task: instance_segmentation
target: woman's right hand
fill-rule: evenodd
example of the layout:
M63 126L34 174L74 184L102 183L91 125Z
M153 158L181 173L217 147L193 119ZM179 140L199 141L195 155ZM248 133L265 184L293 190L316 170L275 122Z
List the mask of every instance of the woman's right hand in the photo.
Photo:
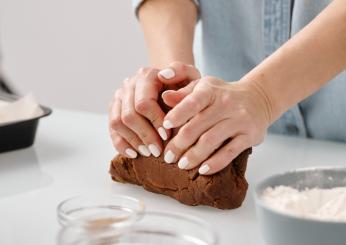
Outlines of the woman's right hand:
M154 68L141 68L132 76L125 79L122 87L116 90L109 107L109 129L113 144L117 151L121 154L131 158L137 158L137 151L144 156L150 156L151 154L157 157L163 152L162 140L167 140L170 136L170 130L164 129L162 126L165 114L158 103L159 96L165 84L170 85L188 81L192 81L200 78L200 73L194 66L185 64L178 62L173 62L166 68L162 70Z

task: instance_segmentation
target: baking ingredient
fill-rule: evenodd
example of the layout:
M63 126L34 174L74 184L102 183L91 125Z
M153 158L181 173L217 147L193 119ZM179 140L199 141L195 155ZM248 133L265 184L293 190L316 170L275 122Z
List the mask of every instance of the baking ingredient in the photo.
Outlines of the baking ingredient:
M261 197L263 201L271 207L281 212L304 218L328 221L341 221L346 222L346 187L339 187L328 189L324 189L316 188L299 190L288 186L278 186L273 188L269 187L265 189Z
M120 182L129 183L140 185L149 191L166 195L172 197L185 204L190 205L207 205L222 209L230 209L240 207L245 197L248 186L248 184L245 178L245 173L248 157L252 149L248 149L243 152L224 169L213 175L200 175L197 168L189 170L182 170L175 164L166 164L162 155L158 158L152 156L146 157L139 155L134 159L127 158L121 155L114 158L110 166L110 170L113 180Z
M43 112L36 100L34 96L31 94L29 94L13 102L9 102L1 100L0 101L0 124L4 124L5 123L18 121L32 118L37 117L43 114Z

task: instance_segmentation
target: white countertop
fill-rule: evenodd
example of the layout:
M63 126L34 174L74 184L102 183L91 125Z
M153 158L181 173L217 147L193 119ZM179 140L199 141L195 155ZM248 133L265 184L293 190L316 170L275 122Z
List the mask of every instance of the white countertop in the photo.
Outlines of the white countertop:
M249 161L247 175L250 186L246 200L241 208L234 210L224 211L207 207L194 207L186 206L166 196L150 193L139 187L127 184L121 184L113 182L108 174L109 162L115 153L111 145L107 130L107 119L106 115L59 110L55 110L51 116L41 120L35 145L27 149L0 154L0 245L25 244L44 245L55 244L55 238L59 227L56 216L56 206L63 200L71 196L91 192L114 193L130 195L144 200L148 210L169 211L197 216L208 221L216 228L220 238L220 245L238 244L245 245L251 244L262 245L263 243L255 215L254 202L252 196L252 191L255 183L272 174L296 168L323 165L341 165L346 166L346 144L310 140L279 136L268 136L263 144L255 149Z

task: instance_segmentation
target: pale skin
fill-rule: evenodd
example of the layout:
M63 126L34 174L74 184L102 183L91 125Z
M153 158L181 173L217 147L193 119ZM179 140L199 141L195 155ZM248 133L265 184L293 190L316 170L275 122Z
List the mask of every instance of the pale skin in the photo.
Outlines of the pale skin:
M316 17L313 21L255 68L238 81L231 83L215 77L201 77L197 69L193 66L194 62L192 47L197 10L191 0L168 1L164 0L147 0L139 10L139 16L147 44L152 68L143 69L129 79L116 94L110 108L110 129L114 145L119 152L130 157L136 157L139 145L157 144L157 151L152 147L154 155L165 154L165 161L169 163L177 162L179 167L183 169L199 168L200 174L213 174L224 168L240 153L247 148L261 143L269 126L292 106L317 91L331 79L346 68L346 0L335 0ZM187 80L192 82L178 91L169 90L162 95L164 102L174 108L165 115L158 106L157 101L164 84L175 84ZM181 127L178 134L170 139L170 128ZM169 140L164 150L162 147L162 140ZM130 148L135 154L128 154Z

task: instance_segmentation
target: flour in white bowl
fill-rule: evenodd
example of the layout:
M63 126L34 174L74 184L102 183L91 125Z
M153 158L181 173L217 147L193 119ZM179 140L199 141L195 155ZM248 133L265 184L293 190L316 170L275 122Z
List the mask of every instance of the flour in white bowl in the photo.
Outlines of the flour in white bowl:
M274 188L269 187L264 190L261 197L264 202L272 208L278 211L300 217L304 218L321 220L326 221L333 221L346 222L346 187L340 187L328 189L323 189L315 188L311 189L299 190L286 186L278 186Z

